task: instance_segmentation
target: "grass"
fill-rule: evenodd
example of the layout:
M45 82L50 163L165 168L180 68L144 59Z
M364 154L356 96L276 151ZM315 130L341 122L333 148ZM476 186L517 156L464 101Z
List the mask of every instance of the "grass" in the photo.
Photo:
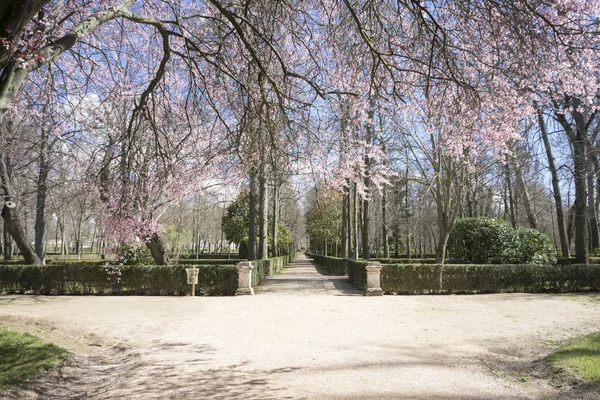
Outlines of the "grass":
M45 342L34 336L27 334L17 332L6 328L0 327L0 390L5 390L18 385L29 379L36 377L42 372L46 371L62 363L67 357L67 351L64 349L53 344Z
M583 381L587 383L600 384L600 332L599 332L580 339L564 346L552 356L552 362L555 366L572 371Z

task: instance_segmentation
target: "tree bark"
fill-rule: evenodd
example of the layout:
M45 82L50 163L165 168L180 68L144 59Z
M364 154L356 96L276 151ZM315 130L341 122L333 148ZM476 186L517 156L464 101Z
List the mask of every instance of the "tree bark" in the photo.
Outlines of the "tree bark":
M353 186L354 186L353 197L354 195L353 204L353 223L354 221L353 228L353 253L352 255L354 260L358 260L359 256L358 230L358 224L359 220L358 209L359 199L356 184L355 182Z
M510 221L513 228L517 228L517 223L516 216L514 200L510 172L510 168L507 162L504 167L505 176L505 180L508 192L508 199L510 211Z
M256 259L257 253L257 245L256 241L257 231L257 214L256 177L256 173L251 170L249 180L249 221L248 244L248 260L251 261Z
M267 236L268 224L268 197L267 182L263 171L259 177L259 186L260 184L259 193L259 238L258 259L268 259L268 240Z
M48 133L44 126L41 130L39 161L39 173L37 183L36 206L35 235L35 251L42 263L45 263L45 253L44 248L46 220L45 219L45 211L47 191L47 179L49 172L49 162L48 157L49 153L48 138Z
M538 121L542 138L544 144L552 179L553 193L555 204L557 219L557 224L561 249L562 258L569 258L570 256L569 244L566 231L564 216L564 211L558 174L551 148L545 123L542 111L538 108L537 112L538 116Z
M538 226L537 221L535 214L531 205L531 200L528 189L525 184L521 167L518 160L514 160L514 168L517 185L520 191L523 196L523 201L526 211L528 221L530 228L537 229Z
M278 248L278 227L279 223L278 219L279 215L279 187L276 182L273 187L273 205L272 228L272 257L276 257L279 255Z
M41 265L42 262L31 245L27 237L24 226L20 219L16 208L9 208L6 204L7 201L13 201L12 184L9 172L9 160L4 154L0 154L0 181L4 195L5 202L2 209L2 217L5 223L4 228L9 233L22 255L26 264L32 264Z
M586 189L587 167L586 147L587 135L587 129L585 118L579 109L580 101L573 97L573 110L572 115L575 122L575 129L572 129L571 125L567 120L564 114L556 113L556 118L563 128L573 147L574 176L575 186L574 218L575 232L575 257L576 263L588 263L587 232L587 202ZM570 103L567 96L566 103Z
M154 261L155 265L168 265L169 260L166 252L165 243L161 236L154 232L149 238L144 241L146 245L150 251Z
M6 261L12 260L12 240L8 230L8 225L6 221L3 221L3 256Z
M342 238L341 249L341 257L345 259L349 258L349 254L348 250L350 246L349 245L348 235L349 231L348 222L349 216L348 210L348 206L349 196L347 192L349 188L344 187L343 191L342 210L342 230L341 234Z
M389 258L390 256L388 239L389 235L388 231L387 210L387 188L384 186L382 194L382 230L383 252L383 258Z

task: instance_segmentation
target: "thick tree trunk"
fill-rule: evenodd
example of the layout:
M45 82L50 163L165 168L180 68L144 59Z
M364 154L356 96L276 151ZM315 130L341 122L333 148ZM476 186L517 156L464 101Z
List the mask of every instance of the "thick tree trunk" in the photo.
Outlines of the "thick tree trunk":
M539 108L537 111L540 130L546 153L549 167L551 173L553 190L557 219L557 224L561 249L562 258L570 258L569 242L567 238L564 216L564 211L558 174L551 148L545 123L542 112Z
M264 173L261 173L259 180L260 187L259 198L259 238L258 259L268 259L268 239L267 235L268 227L268 190L266 178L264 177Z
M574 218L575 232L575 258L577 263L588 263L587 232L587 197L586 192L587 164L588 162L586 154L587 128L585 118L579 109L580 103L577 99L573 99L573 110L572 115L575 122L575 129L573 130L570 123L566 119L564 114L556 114L557 119L565 131L573 147L574 176L575 186Z
M366 260L370 259L369 234L370 219L369 212L369 205L370 201L367 199L363 199L362 218L362 238L363 258Z
M515 205L512 187L509 164L507 163L504 167L505 176L505 180L508 192L508 199L510 211L510 221L513 228L517 228L517 222L516 218Z
M382 230L383 252L383 258L389 258L390 256L388 239L389 235L388 231L387 210L387 188L384 187L382 194Z
M359 198L357 190L356 183L354 183L354 189L353 193L354 197L353 202L353 247L354 247L352 256L354 260L358 260L359 256L358 230L359 218L358 212Z
M341 249L341 257L345 259L349 258L349 253L348 251L349 247L348 232L349 234L348 223L348 195L347 190L348 190L345 186L343 190L342 213L342 230L341 234L342 238Z
M351 184L348 180L348 186L346 196L346 202L347 230L346 229L347 235L347 249L348 257L346 258L351 258L353 253L352 250L352 224L351 201Z
M278 221L279 213L279 188L276 182L273 189L273 205L272 228L272 257L276 257L279 255L278 248L278 231L279 219Z
M45 261L44 243L45 241L45 229L46 225L45 216L45 212L47 189L47 179L49 171L48 148L48 132L43 128L40 139L39 172L37 183L36 208L35 233L35 252L43 264Z
M528 221L530 228L537 229L538 226L536 217L531 204L531 200L528 189L525 184L521 167L516 159L514 163L514 168L517 185L522 195L523 202L525 207Z
M600 236L598 224L598 218L596 210L596 201L595 197L596 193L595 182L595 177L597 177L598 169L597 171L598 162L595 149L589 140L586 141L588 161L587 188L587 197L589 236L589 250L591 251L596 248L600 247Z
M3 254L4 260L8 260L6 261L12 260L12 240L10 236L10 234L8 230L8 226L6 221L3 221Z
M590 159L588 166L589 171L587 175L587 208L588 218L589 234L589 250L600 247L600 240L598 226L598 222L595 207L595 201L594 197L595 193L594 180L594 169L592 163Z
M449 232L446 228L442 228L440 231L436 249L436 264L444 264L446 256L446 249L449 236Z
M31 245L27 237L24 226L20 219L16 208L10 208L4 203L2 210L2 217L4 220L4 228L10 235L24 258L26 264L33 264L40 265L42 262ZM5 155L0 154L0 181L5 201L13 201L12 184L9 171L9 161Z
M150 251L154 261L155 265L168 265L169 260L166 252L165 243L163 239L155 232L149 238L144 241L146 245Z
M249 181L249 221L248 244L248 260L251 261L256 259L257 253L257 245L256 241L257 233L257 211L256 180L256 173L251 171Z

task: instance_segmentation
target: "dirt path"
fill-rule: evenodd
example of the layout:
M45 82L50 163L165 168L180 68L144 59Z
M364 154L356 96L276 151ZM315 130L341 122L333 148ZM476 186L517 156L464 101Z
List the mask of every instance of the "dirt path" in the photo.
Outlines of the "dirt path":
M75 354L68 364L36 381L17 393L1 394L0 398L91 399L434 399L520 399L565 398L566 394L555 389L543 379L543 363L535 362L567 340L599 329L600 297L596 295L561 296L530 294L505 294L470 296L390 296L366 298L347 285L343 278L319 275L308 262L301 260L260 287L255 296L223 297L64 297L0 296L0 324L27 330L66 346Z

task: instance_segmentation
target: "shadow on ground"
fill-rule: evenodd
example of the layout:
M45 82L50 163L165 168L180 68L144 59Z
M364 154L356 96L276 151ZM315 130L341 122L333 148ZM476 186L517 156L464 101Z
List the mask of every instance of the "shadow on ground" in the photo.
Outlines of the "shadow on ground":
M247 363L243 363L217 368L202 369L202 365L207 363L214 350L207 346L192 345L184 343L156 343L152 346L155 351L165 348L190 355L179 363L143 361L139 354L122 348L110 348L103 357L83 357L73 356L63 365L40 378L25 384L20 388L0 394L0 398L9 400L26 399L70 400L81 399L210 399L216 400L237 399L282 399L291 398L278 395L278 389L272 382L283 379L280 376L292 372L298 368L282 368L270 370L249 370Z

